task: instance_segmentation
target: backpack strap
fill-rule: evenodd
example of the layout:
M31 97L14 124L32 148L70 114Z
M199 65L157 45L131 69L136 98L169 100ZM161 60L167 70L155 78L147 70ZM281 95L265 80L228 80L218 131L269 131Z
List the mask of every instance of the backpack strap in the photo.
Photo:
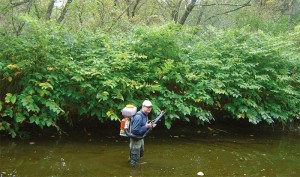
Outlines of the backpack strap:
M140 136L136 135L131 132L132 123L132 119L135 115L139 115L142 116L142 114L139 110L136 114L131 117L129 121L130 121L130 124L129 129L125 129L125 133L129 138L133 138L139 140L144 138L144 136Z

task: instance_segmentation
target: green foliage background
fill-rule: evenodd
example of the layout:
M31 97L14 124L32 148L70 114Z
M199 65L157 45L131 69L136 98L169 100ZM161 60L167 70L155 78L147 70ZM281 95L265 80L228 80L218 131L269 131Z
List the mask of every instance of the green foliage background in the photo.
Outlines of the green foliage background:
M220 118L225 115L237 119L244 118L255 124L264 121L270 123L277 121L285 123L299 118L300 110L299 45L300 37L299 30L277 35L273 35L258 31L254 32L247 28L237 29L218 30L213 28L205 29L169 24L158 27L154 26L134 28L131 32L109 34L99 31L92 32L88 30L72 31L50 22L42 22L24 17L27 26L22 35L16 36L0 35L0 131L6 131L14 138L25 126L36 125L41 128L53 126L59 130L59 120L64 120L70 124L78 117L85 119L96 118L101 122L112 121L120 121L120 111L126 104L131 103L139 106L144 99L150 99L154 104L154 114L158 114L161 108L167 109L165 125L170 128L173 122L180 119L185 121L196 120L199 124Z

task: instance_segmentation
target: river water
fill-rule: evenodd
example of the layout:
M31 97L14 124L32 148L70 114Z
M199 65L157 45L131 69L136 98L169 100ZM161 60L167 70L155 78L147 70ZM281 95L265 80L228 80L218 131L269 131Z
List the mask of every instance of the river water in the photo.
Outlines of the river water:
M64 135L60 136L56 134L50 135L36 136L26 140L16 139L11 139L1 134L0 157L0 176L29 177L127 177L156 177L165 176L169 177L186 176L229 177L296 177L300 176L300 134L295 132L288 132L247 130L247 131L224 128L208 127L200 129L193 127L177 127L176 131L161 129L158 127L145 138L145 156L141 159L138 167L132 169L127 163L129 152L128 139L123 137L118 137L118 131L112 131L87 133L87 131L74 133L68 136Z

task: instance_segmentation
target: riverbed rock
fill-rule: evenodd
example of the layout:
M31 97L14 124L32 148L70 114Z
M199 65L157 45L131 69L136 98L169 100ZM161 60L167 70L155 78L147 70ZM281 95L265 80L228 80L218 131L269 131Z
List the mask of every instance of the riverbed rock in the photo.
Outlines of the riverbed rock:
M200 176L204 176L204 173L202 172L198 172L197 175Z

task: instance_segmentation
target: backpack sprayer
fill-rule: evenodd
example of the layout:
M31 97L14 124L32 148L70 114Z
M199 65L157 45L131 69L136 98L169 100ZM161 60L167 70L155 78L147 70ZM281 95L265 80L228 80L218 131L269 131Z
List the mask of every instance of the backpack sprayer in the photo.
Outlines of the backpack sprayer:
M145 133L143 136L139 136L132 133L131 132L131 119L135 114L139 114L137 112L137 108L133 105L126 105L126 107L121 110L122 114L124 117L121 122L120 129L120 136L123 136L136 139L143 139L152 129L153 128L153 124L155 124L163 118L166 112L165 111L161 111L161 112L158 117L157 116L154 120L150 120L151 126Z

